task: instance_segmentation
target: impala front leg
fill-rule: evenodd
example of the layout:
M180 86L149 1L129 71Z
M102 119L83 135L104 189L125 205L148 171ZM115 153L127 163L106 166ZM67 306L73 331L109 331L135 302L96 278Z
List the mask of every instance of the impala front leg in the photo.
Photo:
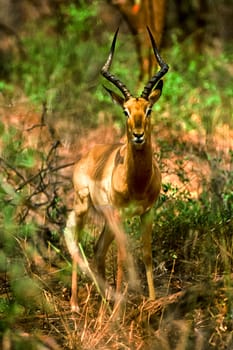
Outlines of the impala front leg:
M84 217L88 209L89 193L86 188L84 188L76 194L75 201L74 210L70 212L67 220L66 227L64 231L65 238L68 249L72 258L72 274L71 297L70 301L71 305L71 310L75 312L79 312L78 299L78 275L77 277L78 266L82 272L89 274L89 267L84 261L81 254L79 247L79 237L83 228L84 222Z
M78 265L81 261L81 258L78 246L78 240L77 221L75 211L72 211L69 215L64 233L67 246L72 258L72 279L71 294L71 298L70 302L72 311L79 312L78 299L77 300L78 284L78 279L77 275Z
M154 300L155 298L155 291L153 278L152 257L152 249L151 245L152 241L152 232L153 218L153 214L152 209L141 216L142 234L142 242L143 256L143 260L145 265L147 280L149 291L149 299Z
M105 223L104 226L94 250L95 250L95 264L98 275L99 280L100 278L101 287L103 286L103 282L105 282L105 261L107 252L110 245L114 239L114 235L110 229L107 223Z
M102 209L103 213L105 217L109 227L116 241L118 252L118 259L117 284L116 289L117 293L120 293L122 288L123 270L124 266L126 266L128 271L129 283L132 286L136 286L137 279L137 275L135 269L132 255L128 249L128 243L127 236L124 231L122 219L118 211L110 206L106 206L106 207Z

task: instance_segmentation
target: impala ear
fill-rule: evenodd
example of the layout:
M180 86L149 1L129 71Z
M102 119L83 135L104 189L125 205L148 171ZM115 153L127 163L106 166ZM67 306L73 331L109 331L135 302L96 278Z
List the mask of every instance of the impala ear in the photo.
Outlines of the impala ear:
M163 80L160 80L159 82L154 89L150 94L148 98L148 99L152 106L153 106L155 102L159 99L162 93L163 84Z
M125 98L124 98L113 91L104 86L103 86L105 89L110 95L113 101L114 102L118 104L122 107L125 100Z

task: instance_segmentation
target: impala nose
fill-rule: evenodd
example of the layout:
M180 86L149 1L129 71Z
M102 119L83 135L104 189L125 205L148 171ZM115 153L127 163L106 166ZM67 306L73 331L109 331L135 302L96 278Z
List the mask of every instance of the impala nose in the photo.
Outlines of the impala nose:
M144 133L133 133L134 139L133 137L133 142L138 143L139 143L139 144L144 142Z

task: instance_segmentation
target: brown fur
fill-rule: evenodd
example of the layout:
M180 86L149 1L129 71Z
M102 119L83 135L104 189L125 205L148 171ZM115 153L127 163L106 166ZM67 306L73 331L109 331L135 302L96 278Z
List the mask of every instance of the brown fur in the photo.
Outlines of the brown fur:
M77 244L79 234L85 223L85 218L90 207L94 207L105 219L105 225L95 249L96 267L99 276L105 277L105 257L110 244L115 238L118 246L118 265L117 292L120 292L123 272L123 264L127 265L129 272L129 278L132 284L135 276L132 260L127 248L127 238L123 230L122 221L126 216L140 215L142 223L142 232L143 254L147 275L149 290L149 295L152 300L155 296L152 273L151 238L153 217L151 213L151 209L160 192L161 182L161 175L153 155L151 140L151 119L146 114L147 109L152 107L154 101L153 96L159 97L161 92L157 91L147 100L140 98L132 98L123 103L122 107L128 110L129 115L126 122L127 132L127 144L97 145L75 165L73 178L75 193L74 210L68 220L67 227L65 234L68 247L73 259L72 296L71 302L73 311L78 309L77 294L77 264L83 266L82 260ZM141 137L141 143L137 140Z
M126 131L127 140L125 144L103 145L97 145L84 157L77 163L74 169L73 181L75 193L74 208L68 218L65 233L67 245L73 260L71 308L75 311L79 311L77 296L77 266L93 277L89 267L83 261L78 244L79 235L83 228L89 209L94 208L102 217L105 223L104 228L95 247L95 262L98 280L103 287L105 278L105 260L108 249L113 240L116 240L118 250L117 295L121 292L123 273L123 264L127 268L130 285L135 285L136 276L131 255L127 247L127 238L123 229L123 221L126 216L140 215L141 221L143 259L145 266L150 299L155 299L155 290L153 281L152 258L152 252L151 248L153 217L152 207L159 195L161 184L161 175L153 154L151 139L151 120L150 113L154 104L160 97L163 84L160 78L167 72L168 67L159 55L154 39L149 29L148 29L153 49L159 63L161 70L148 82L139 98L132 97L125 85L109 71L114 51L118 30L116 31L109 56L101 71L104 77L115 85L123 93L124 98L109 89L105 88L115 102L122 107L126 116Z

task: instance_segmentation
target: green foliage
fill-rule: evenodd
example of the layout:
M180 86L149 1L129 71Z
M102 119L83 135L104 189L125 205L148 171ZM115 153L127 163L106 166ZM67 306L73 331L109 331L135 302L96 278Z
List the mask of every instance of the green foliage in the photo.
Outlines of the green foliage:
M96 125L97 120L96 116L98 112L103 106L103 90L99 85L99 71L103 60L106 56L105 44L107 37L106 33L101 29L101 23L96 21L97 13L97 3L95 2L89 5L82 0L78 6L71 4L63 7L64 22L61 34L49 33L46 31L53 31L53 27L57 27L59 18L44 24L40 31L34 28L33 24L29 24L28 35L23 39L23 43L26 53L26 58L15 63L13 74L13 78L14 82L21 85L24 91L34 102L39 103L43 101L47 101L47 105L50 111L59 115L66 113L66 118L76 118L77 122L87 125ZM97 37L96 32L104 32Z
M213 49L208 50L202 54L197 54L194 50L191 40L187 40L181 44L177 42L176 38L173 38L173 42L171 47L165 55L170 67L169 71L165 78L165 83L163 93L163 97L159 103L155 106L157 111L163 112L165 108L173 118L173 127L181 127L186 130L201 128L191 116L195 114L200 116L202 127L210 134L218 124L225 123L233 126L232 109L232 80L230 70L230 63L233 57L228 53L215 53Z
M0 338L7 328L12 326L18 318L23 318L26 314L35 312L39 309L47 309L48 306L43 294L43 290L42 286L32 273L32 266L34 257L38 254L35 242L39 241L37 237L39 230L39 225L33 217L28 215L29 209L32 209L35 204L39 207L38 199L33 202L33 191L39 196L38 188L43 192L46 187L46 183L39 183L39 186L35 191L34 187L35 183L30 183L30 178L35 180L38 176L42 180L43 174L35 167L45 163L45 156L39 151L33 148L25 146L26 143L22 133L12 127L8 128L1 125L0 139L1 149L0 166L1 170L0 179L0 266L1 279L0 320ZM55 207L49 202L47 206L52 208L55 217ZM51 164L51 151L49 161ZM38 170L39 176L36 175Z
M13 92L14 90L13 86L10 84L2 80L0 80L0 92L3 93L8 93L8 94Z
M220 193L216 192L214 184L206 187L203 181L203 192L199 197L195 198L186 190L181 190L169 183L164 183L162 192L155 213L155 236L156 258L163 259L172 265L171 255L175 252L178 258L176 265L179 270L189 275L194 273L194 265L189 263L195 259L196 263L196 274L199 274L199 278L208 278L218 269L219 274L228 272L233 265L232 253L233 247L233 238L232 233L233 223L232 219L233 215L233 175L232 171L227 171L221 168L220 162L217 176L214 180L225 179L222 184ZM231 168L233 163L231 158ZM215 264L218 260L218 266ZM184 184L188 184L185 180ZM193 180L188 179L188 182Z
M27 311L31 308L31 303L34 303L34 308L36 305L36 298L41 299L40 292L37 282L27 275L27 265L24 259L23 252L20 248L20 242L26 241L32 239L37 230L35 223L31 221L27 222L20 222L18 214L21 206L25 199L25 193L16 192L15 181L17 174L14 170L15 167L23 168L27 169L34 162L33 155L30 150L23 148L21 140L16 138L17 132L12 129L8 132L2 132L1 138L3 145L3 158L1 158L0 198L0 229L1 233L0 238L0 272L10 277L9 281L12 283L11 293L5 293L5 297L2 297L0 301L0 335L12 324ZM37 308L41 305L37 303Z
M57 28L59 19L55 18L49 23L45 22L39 30L34 28L33 23L29 25L28 35L23 38L23 43L26 54L26 58L15 62L12 76L14 83L20 84L27 96L36 102L46 101L51 112L59 117L65 114L67 119L71 118L81 125L96 126L98 122L98 113L105 110L105 114L114 114L118 116L116 121L121 127L124 119L119 119L120 114L119 106L115 108L100 84L100 68L107 56L112 38L110 34L105 32L100 20L96 21L98 8L97 1L89 5L83 1L78 6L71 4L63 7L63 13L64 21L62 31L58 34L53 33L53 28ZM231 78L229 73L231 58L230 53L215 54L211 49L203 54L199 55L194 52L192 41L188 40L180 44L174 35L172 44L168 51L162 53L171 68L166 76L162 99L154 106L158 119L168 113L173 119L173 127L189 130L199 127L193 115L200 116L202 126L208 133L212 132L217 124L222 123L232 124L232 95ZM137 69L136 55L131 37L124 38L119 34L113 67L114 73L124 81L133 94L137 94Z
M73 119L79 126L98 126L98 112L110 117L120 127L124 126L125 119L118 107L114 106L102 88L99 71L108 54L112 36L104 31L101 22L97 20L97 1L91 2L79 1L79 5L67 5L63 7L64 25L59 34L52 29L58 26L59 19L55 18L35 29L33 24L28 25L28 34L22 39L26 55L24 60L15 60L12 70L11 83L0 82L0 91L4 94L14 94L13 86L19 86L27 96L40 105L45 100L55 123L58 118ZM33 259L35 247L34 241L42 230L36 221L25 215L31 209L36 211L40 204L37 196L40 190L45 190L47 203L45 216L62 227L65 210L61 196L57 194L57 186L48 189L49 180L45 175L52 169L43 167L48 157L39 150L25 146L25 140L15 128L8 128L0 121L1 160L0 189L0 271L8 276L11 293L0 299L0 333L18 319L43 307L42 286L33 277L30 264ZM207 184L203 181L203 193L195 199L188 191L182 190L170 183L164 183L160 200L155 211L154 228L155 254L157 261L166 261L166 267L171 267L176 259L176 267L180 273L191 279L194 274L201 280L207 278L215 271L226 275L231 271L233 251L232 237L233 227L233 173L222 168L219 161L217 177L224 180L220 192L214 192L215 183ZM233 127L232 112L232 85L230 73L230 63L232 59L230 53L214 54L196 55L189 41L180 44L174 37L172 47L162 54L170 66L170 72L166 75L162 98L154 107L155 112L154 121L169 130L188 130L200 129L211 135L216 125L226 123ZM125 82L134 95L136 91L138 73L132 39L120 34L116 49L116 59L113 64L113 72ZM140 237L138 218L126 222L126 232L136 240ZM175 145L157 137L157 142L161 148L160 158L168 157ZM192 179L182 170L184 159L176 161L178 178L185 187ZM93 244L92 237L85 234L85 241L90 251ZM31 186L20 186L35 176L33 192ZM53 241L59 242L59 233L54 229L51 233ZM63 179L58 185L66 192ZM51 245L55 251L61 255L61 249ZM233 154L231 150L231 163L228 168L232 170ZM38 160L43 165L35 171ZM210 155L205 154L209 161L214 161ZM182 143L178 151L182 154ZM31 200L34 195L38 200Z
M67 119L75 120L76 123L90 127L98 125L98 113L105 109L107 114L113 114L114 106L101 85L100 69L107 57L113 35L106 32L104 27L98 17L98 2L87 3L82 0L77 7L73 3L62 7L63 25L62 30L55 34L52 29L59 27L59 17L41 24L41 28L35 27L33 23L28 23L28 33L22 40L25 52L25 58L14 61L11 78L13 84L20 85L26 95L30 97L33 102L40 104L45 100L51 113L59 117L63 117L65 113ZM127 86L133 91L137 81L137 75L133 74L132 70L136 69L136 54L132 54L133 41L131 37L124 40L119 36L116 51L117 58L114 62L114 73L120 77L127 77ZM116 114L119 114L119 108L116 108ZM108 83L103 79L104 85Z
M13 128L10 128L7 132L6 131L2 137L2 139L4 148L3 152L5 161L8 162L8 160L10 161L11 165L17 168L23 168L21 169L29 168L29 169L34 167L36 162L36 156L40 153L34 149L27 147L25 148L24 144L24 140L17 135L17 130Z

